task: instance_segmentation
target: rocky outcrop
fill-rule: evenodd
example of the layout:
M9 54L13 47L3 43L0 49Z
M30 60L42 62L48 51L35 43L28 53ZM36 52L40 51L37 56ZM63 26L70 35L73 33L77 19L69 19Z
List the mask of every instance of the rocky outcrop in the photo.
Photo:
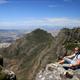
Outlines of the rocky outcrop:
M65 70L62 66L62 65L55 63L56 64L50 63L52 64L48 64L45 69L39 70L41 71L37 74L36 79L37 80L80 80L80 69L76 70L68 69L70 70Z
M16 80L16 76L14 72L12 71L8 71L10 70L4 69L1 65L0 67L0 80Z
M3 58L0 54L0 80L16 80L16 74L12 71L5 69L3 65Z

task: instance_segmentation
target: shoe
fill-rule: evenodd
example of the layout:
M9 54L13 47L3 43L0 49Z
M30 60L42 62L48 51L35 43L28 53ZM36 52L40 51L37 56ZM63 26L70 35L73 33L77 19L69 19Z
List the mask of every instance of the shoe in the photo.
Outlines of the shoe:
M73 78L73 75L68 72L66 72L64 76L67 78L71 78L69 79Z

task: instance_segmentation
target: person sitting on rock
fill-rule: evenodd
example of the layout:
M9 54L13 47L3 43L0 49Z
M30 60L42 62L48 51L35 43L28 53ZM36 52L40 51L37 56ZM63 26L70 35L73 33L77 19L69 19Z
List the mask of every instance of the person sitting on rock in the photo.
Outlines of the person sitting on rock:
M80 65L80 52L79 47L75 47L74 52L72 55L64 57L61 61L58 62L59 64L68 63L67 67L70 68L76 67Z

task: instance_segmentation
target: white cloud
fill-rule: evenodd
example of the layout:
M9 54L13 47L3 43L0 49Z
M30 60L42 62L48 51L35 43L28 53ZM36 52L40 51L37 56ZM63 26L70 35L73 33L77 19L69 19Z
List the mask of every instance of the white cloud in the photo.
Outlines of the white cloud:
M58 7L58 5L48 5L49 8L53 8Z
M0 0L0 4L8 3L8 1L6 0Z
M59 7L63 7L63 5L51 4L47 6L50 8L54 8Z
M49 25L60 26L80 26L80 20L76 19L64 18L47 18L47 22Z
M64 0L64 2L71 2L73 0Z
M29 19L17 22L17 21L12 22L14 21L10 22L0 22L0 29L1 27L4 28L2 27L7 28L5 27L10 28L22 28L22 27L26 28L30 28L34 27L35 28L39 27L44 26L57 27L55 26L60 27L66 27L64 26L69 27L76 27L80 26L80 19L76 19L64 18L48 18L38 19L32 18L34 19Z

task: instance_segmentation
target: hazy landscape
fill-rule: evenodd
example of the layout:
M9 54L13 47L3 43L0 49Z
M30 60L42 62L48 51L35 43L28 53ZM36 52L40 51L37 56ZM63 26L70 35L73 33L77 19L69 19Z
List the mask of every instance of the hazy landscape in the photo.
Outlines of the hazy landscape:
M10 30L6 29L4 29L2 30L1 28L0 33L0 48L4 48L10 46L8 45L12 45L10 44L16 41L16 40L22 37L26 34L31 32L32 31L24 30L12 30L8 29ZM61 30L46 30L54 36L56 36L59 32Z
M74 54L74 49L75 47L79 47L80 49L80 0L0 0L0 80L80 80L80 68L78 70L77 68L80 67L80 62L78 60L76 66L71 64L70 63L68 67L70 67L69 69L65 69L62 65L57 62L61 60L66 56L71 55L73 52ZM76 55L77 57L79 56L77 55ZM73 68L75 67L76 69Z

